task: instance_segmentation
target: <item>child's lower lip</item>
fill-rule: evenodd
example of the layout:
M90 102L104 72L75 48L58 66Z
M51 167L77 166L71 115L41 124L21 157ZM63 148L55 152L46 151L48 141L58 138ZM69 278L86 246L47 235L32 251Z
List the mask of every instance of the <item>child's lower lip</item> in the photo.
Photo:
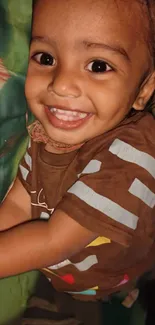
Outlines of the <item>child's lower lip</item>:
M53 126L57 128L69 130L78 128L79 127L83 124L87 122L86 121L93 115L91 114L89 114L84 118L78 120L70 121L66 121L58 119L49 109L46 105L45 108L45 112L49 121Z

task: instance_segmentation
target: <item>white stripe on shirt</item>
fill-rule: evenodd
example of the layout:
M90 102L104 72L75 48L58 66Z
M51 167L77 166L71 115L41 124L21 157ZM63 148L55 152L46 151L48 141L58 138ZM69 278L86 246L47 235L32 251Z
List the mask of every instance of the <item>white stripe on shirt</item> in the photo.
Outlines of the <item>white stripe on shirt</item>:
M123 160L129 162L133 163L143 168L153 176L154 179L155 177L155 159L150 155L144 152L138 150L132 146L118 139L115 139L109 149L110 152L118 157Z
M147 205L151 208L154 208L155 204L155 193L154 193L145 185L139 180L137 179L135 179L131 186L129 190L130 193L135 196L141 200Z
M103 213L112 219L134 230L137 228L138 218L137 216L130 212L111 200L97 193L81 181L77 181L67 192L73 194L86 203L90 206Z

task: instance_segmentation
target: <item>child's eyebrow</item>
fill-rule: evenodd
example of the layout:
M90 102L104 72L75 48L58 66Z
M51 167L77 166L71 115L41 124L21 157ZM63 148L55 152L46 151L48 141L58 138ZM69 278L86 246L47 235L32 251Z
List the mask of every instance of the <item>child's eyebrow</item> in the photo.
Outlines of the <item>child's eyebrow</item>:
M52 40L48 37L38 36L34 36L30 39L32 40L30 41L35 43L36 42L40 42L48 44L53 46L54 44L55 46L56 42Z
M86 41L82 41L83 45L87 48L99 48L114 52L117 54L119 54L123 56L124 56L125 59L130 62L130 59L128 54L124 48L118 45L111 45L103 43L97 43Z
M87 49L91 48L102 49L113 52L114 53L121 55L125 58L126 61L131 62L130 58L128 54L124 48L118 45L108 44L98 42L98 43L93 42L84 40L77 43L81 46L83 46ZM39 42L47 43L53 46L56 42L48 37L37 36L33 36L35 37L32 37L31 41L36 42L38 41Z

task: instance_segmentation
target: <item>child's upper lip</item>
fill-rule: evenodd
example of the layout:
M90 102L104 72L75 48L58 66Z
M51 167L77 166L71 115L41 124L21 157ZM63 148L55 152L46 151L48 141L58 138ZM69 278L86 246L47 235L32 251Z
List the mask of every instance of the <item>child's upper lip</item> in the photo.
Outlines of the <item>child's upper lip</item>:
M85 110L78 108L71 106L73 107L67 106L65 106L57 104L53 104L51 105L45 105L46 107L50 109L54 108L58 109L63 110L74 112L74 111L76 112L89 114L93 114L93 113L85 111Z

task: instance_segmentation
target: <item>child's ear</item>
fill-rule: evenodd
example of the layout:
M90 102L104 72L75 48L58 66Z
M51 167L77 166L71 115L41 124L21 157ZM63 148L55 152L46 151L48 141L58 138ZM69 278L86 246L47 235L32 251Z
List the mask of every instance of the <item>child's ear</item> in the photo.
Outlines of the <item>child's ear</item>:
M136 110L144 110L145 107L147 103L151 97L153 93L155 90L155 70L144 82L141 87L138 95L133 105L133 108Z

